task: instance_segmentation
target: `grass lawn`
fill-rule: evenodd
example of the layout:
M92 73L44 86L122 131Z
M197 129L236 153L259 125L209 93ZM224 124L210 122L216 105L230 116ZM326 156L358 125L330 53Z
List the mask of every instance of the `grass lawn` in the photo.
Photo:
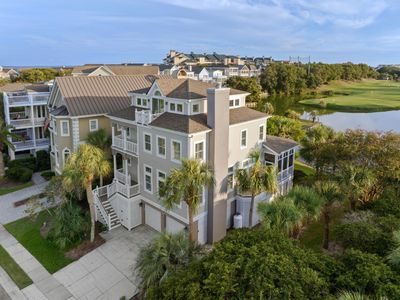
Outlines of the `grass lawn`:
M18 287L20 289L22 289L28 286L33 283L31 279L28 276L19 266L2 246L0 244L0 267L2 267L15 283Z
M295 161L294 170L295 171L294 178L294 183L297 184L307 185L311 185L314 183L315 179L315 169L297 160Z
M51 215L46 211L42 211L35 219L25 218L5 225L5 227L28 251L51 273L53 273L69 264L73 261L65 257L63 251L41 236L40 229L43 223L51 219Z
M315 170L311 166L307 165L300 161L296 160L295 163L295 170L302 171L305 175L310 176L315 175Z
M319 106L321 99L326 103L326 108L338 111L357 111L361 112L382 111L400 109L400 82L379 80L373 80L369 79L355 82L333 81L318 88L317 92L321 93L321 98L303 100L299 103L308 105ZM333 96L323 97L322 94L325 91L333 91Z
M29 187L33 185L33 182L26 182L28 183L23 183L17 186L13 187L4 188L0 188L0 196L3 195L16 191L17 191L24 188Z
M305 230L300 237L300 243L307 247L312 249L316 251L321 251L322 247L324 224L322 218L310 224ZM341 205L335 209L332 215L330 226L330 240L334 240L334 236L332 230L341 220L345 212L344 206Z

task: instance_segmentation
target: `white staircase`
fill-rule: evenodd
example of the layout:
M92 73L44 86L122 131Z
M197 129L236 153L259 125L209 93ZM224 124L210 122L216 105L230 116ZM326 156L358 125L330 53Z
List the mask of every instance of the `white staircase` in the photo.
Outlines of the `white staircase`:
M113 229L122 225L116 213L109 200L110 199L109 190L106 185L103 187L98 187L93 191L95 211L96 213L96 219L106 225L107 225L108 229L109 230Z

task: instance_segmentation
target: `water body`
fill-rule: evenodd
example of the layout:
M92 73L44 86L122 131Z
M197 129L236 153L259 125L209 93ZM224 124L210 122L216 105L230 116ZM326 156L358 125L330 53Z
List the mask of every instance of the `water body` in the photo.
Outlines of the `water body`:
M293 97L283 96L274 96L272 97L268 97L267 101L273 104L276 114L282 115L289 109L296 110L302 114L302 119L310 119L309 111L316 110L318 113L318 121L338 131L343 131L347 129L362 129L372 131L395 131L400 133L400 110L395 111L377 112L362 113L350 112L336 112L323 109L316 109L315 107L303 105L297 103L301 98L297 96Z

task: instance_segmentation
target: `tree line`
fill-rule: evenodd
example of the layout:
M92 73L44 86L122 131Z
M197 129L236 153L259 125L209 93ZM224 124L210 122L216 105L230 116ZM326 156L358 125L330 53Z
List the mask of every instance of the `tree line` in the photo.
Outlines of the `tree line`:
M366 64L355 64L351 63L331 64L318 63L306 64L290 64L274 63L269 65L260 77L260 84L263 90L267 91L270 94L276 94L297 95L302 93L307 89L314 89L323 84L328 83L333 80L348 80L346 81L360 80L366 78L375 78L379 75L375 70Z
M60 77L68 75L71 73L71 70L58 69L48 68L33 68L31 69L21 70L19 76L14 79L14 81L19 82L23 82L36 83L48 81L55 79L55 77Z

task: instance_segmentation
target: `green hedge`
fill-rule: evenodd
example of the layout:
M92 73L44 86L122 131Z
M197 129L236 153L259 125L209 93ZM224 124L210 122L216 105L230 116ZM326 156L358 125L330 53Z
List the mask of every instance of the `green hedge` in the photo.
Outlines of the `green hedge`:
M16 166L14 167L12 167L6 170L6 177L10 179L16 180L22 182L27 182L31 180L33 174L33 170L30 169L26 167Z

